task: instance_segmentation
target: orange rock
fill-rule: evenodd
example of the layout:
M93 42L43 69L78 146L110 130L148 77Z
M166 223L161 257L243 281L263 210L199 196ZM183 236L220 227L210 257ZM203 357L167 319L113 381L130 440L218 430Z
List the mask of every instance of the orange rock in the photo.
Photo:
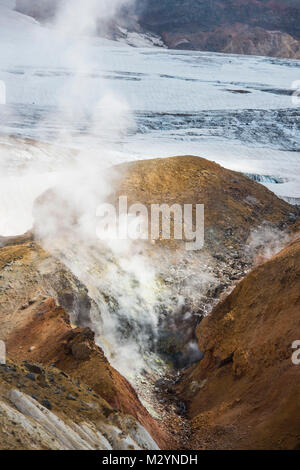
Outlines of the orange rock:
M292 363L292 343L300 337L300 237L269 261L254 269L235 289L199 326L197 333L200 348L205 354L203 361L189 370L180 386L181 395L189 401L189 414L194 432L190 445L192 449L202 447L224 449L295 449L300 447L300 402L299 398L300 382L299 367ZM199 386L205 382L205 387Z

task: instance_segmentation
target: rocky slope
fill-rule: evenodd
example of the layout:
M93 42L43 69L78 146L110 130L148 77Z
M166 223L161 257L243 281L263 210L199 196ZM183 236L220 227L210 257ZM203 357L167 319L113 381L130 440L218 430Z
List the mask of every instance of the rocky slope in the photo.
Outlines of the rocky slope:
M140 202L147 206L150 215L150 204L166 204L170 206L174 204L203 204L205 209L204 218L204 246L201 252L186 252L184 241L174 240L172 230L170 240L159 240L155 242L155 248L150 248L150 255L163 278L171 286L170 297L181 295L185 302L179 307L171 302L172 307L170 314L161 319L158 347L165 353L169 351L168 357L181 367L195 360L199 355L191 350L190 346L194 339L194 331L201 318L209 312L220 296L232 288L251 268L256 259L264 259L284 246L293 234L289 235L299 214L299 209L285 203L264 187L239 173L224 169L220 165L202 158L189 156L142 161L121 165L118 169L121 176L117 184L118 190L114 196L127 195L128 205Z
M300 40L287 33L279 31L269 31L259 27L252 27L246 24L237 23L233 25L224 25L216 27L213 31L206 32L200 31L193 33L180 33L164 32L161 36L169 48L175 49L209 51L248 55L255 55L295 59L300 59Z
M175 157L142 161L126 164L117 167L121 176L117 184L119 188L115 196L128 195L128 204L140 202L148 207L152 204L178 204L182 206L186 204L203 204L205 208L205 249L214 255L220 250L224 253L231 252L237 249L242 251L252 229L259 226L263 223L275 227L283 228L294 222L299 210L278 198L269 190L240 173L225 169L214 162L194 156ZM180 246L182 242L177 243L171 236L170 246Z
M202 252L186 252L183 242L172 240L153 243L134 243L129 251L117 253L93 239L82 238L77 230L82 208L74 202L73 195L56 186L36 201L34 232L18 237L0 239L0 339L6 342L9 360L8 367L0 369L0 407L5 425L0 444L1 448L52 448L71 448L110 446L114 448L185 448L191 442L198 447L193 420L192 427L195 439L191 441L189 424L180 416L186 412L186 402L191 402L190 413L198 410L196 401L194 406L190 392L196 393L205 379L198 381L198 364L183 383L180 395L173 384L179 380L178 370L200 361L201 353L195 343L195 328L219 298L250 270L256 256L263 257L284 244L295 227L299 210L282 201L264 187L244 176L201 158L186 156L131 163L117 167L113 172L111 201L116 201L118 194L127 195L130 203L205 204L205 227L206 245ZM42 237L40 242L51 250L47 251L36 241L46 223L52 230L50 240ZM238 446L233 435L232 440L213 441L216 446ZM199 332L211 316L203 320L197 333L201 350L206 353ZM139 368L129 373L130 366L139 357L141 361ZM265 274L265 287L275 284L271 275ZM54 434L53 425L59 419L60 433ZM123 375L130 378L131 384L111 364L117 364ZM154 273L153 278L143 275L145 270ZM62 434L71 436L71 441L63 440ZM267 232L275 234L275 239L266 237ZM233 330L233 341L240 341ZM206 421L208 433L213 425ZM249 336L253 329L249 318ZM207 336L215 330L209 326ZM200 367L208 360L206 355ZM19 426L26 431L21 435ZM249 294L249 301L256 303Z
M0 439L0 449L9 450L127 450L156 449L157 445L141 425L131 417L111 408L108 403L82 382L71 377L54 367L46 367L30 362L20 363L8 359L6 365L0 365L0 414L1 418Z
M138 202L148 207L150 216L150 204L205 204L205 245L202 251L186 251L185 241L170 239L151 242L137 241L130 248L125 257L99 245L99 241L93 240L88 247L80 238L75 241L75 251L68 246L68 240L64 242L64 233L76 233L78 223L83 217L78 205L58 187L47 192L37 200L35 208L36 233L43 232L43 227L50 224L59 240L56 248L67 264L74 270L74 256L77 260L78 275L84 285L88 285L93 300L99 304L99 298L111 300L100 308L116 321L116 336L121 345L125 336L129 344L132 340L143 356L149 349L158 351L179 368L196 359L190 348L194 349L195 328L202 316L208 313L221 294L232 287L251 267L257 252L265 250L265 244L272 243L275 250L286 242L286 236L280 230L288 230L289 225L293 224L299 212L298 208L289 205L264 187L239 173L227 170L213 162L197 157L185 156L136 162L115 167L112 185L111 201L118 204L118 195L128 196L128 205ZM114 277L105 279L102 275L109 265L114 265ZM140 272L146 269L152 274L149 279L144 280ZM133 305L128 314L127 297ZM134 267L125 268L130 264L129 259L133 259ZM149 285L157 295L149 295ZM248 250L249 237L254 238ZM84 273L80 267L83 262L86 267ZM53 235L50 242L53 248ZM145 316L147 310L152 314ZM257 229L257 236L252 230ZM199 356L196 348L195 357ZM112 351L111 360L115 359Z
M112 20L99 23L98 34L135 45L165 45L170 48L209 51L240 54L249 54L300 59L300 9L298 0L225 0L187 0L183 1L175 0L137 0L133 5L122 9L118 13L118 17ZM19 11L43 21L51 19L54 15L60 0L50 1L17 0L16 7Z
M108 10L101 14L97 23L96 34L99 36L136 47L151 47L155 46L162 47L166 47L160 36L144 28L140 25L134 8L116 8L116 14L112 19L108 14ZM21 13L34 18L41 22L48 23L54 22L60 8L63 3L62 0L16 0L16 10ZM128 3L124 1L119 3L125 5Z
M172 48L188 49L246 54L265 55L277 57L300 58L300 31L299 27L300 9L299 2L293 0L289 1L273 0L232 0L228 1L214 0L190 0L184 1L164 0L158 3L154 0L145 0L139 5L140 11L140 22L147 29L161 35L166 44Z
M236 288L199 326L197 330L199 345L205 356L199 364L186 373L185 379L180 386L182 395L189 401L189 414L192 424L191 448L220 449L295 449L300 447L299 398L299 367L292 363L292 343L300 337L299 313L300 309L299 289L300 285L300 239L298 239L270 260L254 269Z
M17 239L5 240L6 246L0 250L0 266L1 270L0 285L1 296L0 309L0 320L1 324L0 339L6 342L7 354L14 367L22 367L23 361L38 363L46 367L54 366L60 370L72 376L73 390L62 387L59 394L52 388L50 372L47 380L43 380L36 391L40 394L39 403L48 402L52 403L51 408L58 413L60 409L68 405L70 400L76 402L73 407L80 411L89 406L83 403L76 384L81 383L89 390L91 398L96 397L105 404L109 416L114 409L116 421L119 417L130 415L134 418L129 418L133 428L137 425L134 417L152 431L162 448L171 442L166 438L166 434L150 416L140 402L135 392L128 382L115 370L109 364L100 348L94 344L94 333L87 327L78 329L73 325L78 323L79 313L81 323L88 325L90 317L95 306L89 297L86 289L66 267L31 241L24 242L24 236L16 246ZM28 395L32 392L31 381L21 371L6 380L8 369L3 368L3 380L16 387L19 382L21 391ZM44 377L47 372L40 372ZM5 441L0 445L5 448ZM84 420L83 415L77 418ZM71 317L73 324L69 323Z

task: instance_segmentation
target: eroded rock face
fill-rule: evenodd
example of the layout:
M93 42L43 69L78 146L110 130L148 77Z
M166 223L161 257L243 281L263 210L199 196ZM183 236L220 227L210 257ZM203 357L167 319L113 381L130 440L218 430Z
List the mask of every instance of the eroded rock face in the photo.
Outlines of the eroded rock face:
M139 0L122 9L119 15L111 21L100 24L98 29L99 35L114 39L120 39L122 32L119 26L140 34L151 33L161 37L163 41L155 40L154 45L166 45L171 48L180 49L210 51L240 54L250 54L299 59L300 55L300 9L298 0L188 0L184 1L178 0ZM63 0L17 0L16 5L17 10L42 21L52 19Z
M251 230L264 222L278 230L297 231L298 208L293 208L262 186L242 175L200 158L188 156L132 163L120 166L116 197L120 194L128 196L130 202L180 204L205 204L206 245L203 251L187 255L183 248L183 242L170 241L135 245L135 257L143 249L148 261L155 264L161 285L170 287L166 295L146 278L145 285L127 267L129 258L110 252L106 246L99 247L93 242L80 244L80 239L67 237L65 223L57 237L55 246L64 264L41 247L30 234L20 238L2 240L0 252L0 339L6 342L11 368L3 371L3 395L0 388L7 428L16 408L22 414L16 416L16 422L23 422L31 431L33 422L43 427L44 419L57 422L57 417L74 430L72 443L57 441L54 446L81 446L82 424L89 418L87 431L99 432L115 449L142 447L139 437L146 429L162 449L178 446L178 438L164 428L164 423L150 417L129 382L112 367L94 339L101 329L103 344L118 332L114 355L121 356L133 339L139 338L124 359L127 363L135 357L132 352L149 352L149 337L161 354L177 356L195 336L195 329L203 315L206 300L217 302L222 292L240 279L251 266L253 258L247 260L244 252ZM193 432L189 446L211 448L276 447L281 437L283 448L297 447L298 424L289 416L297 416L298 410L292 395L287 397L287 409L282 394L284 380L291 382L291 394L296 393L294 388L295 370L290 368L286 339L290 341L297 325L299 286L299 245L297 241L287 251L253 271L215 311L213 315L204 319L198 329L199 345L206 357L188 373L180 388L176 407L186 413L186 401L190 401ZM157 341L152 340L153 330L144 338L143 319L150 318L147 301L149 292L153 293L159 308L154 324ZM47 203L54 193L57 198L50 207L55 220L55 205L63 206L59 199L59 191L54 190L38 200L36 208L37 224L44 222L40 214L47 215ZM51 436L45 434L42 441L30 440L30 430L21 446L32 448L47 447ZM169 395L176 391L177 380L157 381L157 387L164 388ZM102 410L101 430L95 429L94 412L98 405ZM70 234L77 221L76 208L71 205L69 214ZM131 423L136 432L120 443L119 428L127 435ZM85 415L86 395L99 401L88 408L90 414ZM74 416L75 428L59 413L64 408L69 416ZM266 395L267 385L273 381L277 399L270 393ZM293 431L288 436L282 416L289 422ZM151 374L146 373L141 380L152 380ZM193 349L185 349L186 356L195 354ZM19 446L13 438L9 446ZM179 361L179 367L185 367L188 363ZM117 321L112 335L113 319ZM273 413L275 405L280 411ZM198 364L199 349L195 358ZM87 444L93 446L94 438ZM211 284L211 275L216 282Z
M48 367L27 363L16 363L9 360L5 366L0 366L0 411L1 415L0 448L7 450L21 449L32 450L128 450L157 449L157 445L146 430L132 417L115 410L89 387L52 366ZM28 374L28 368L35 370L35 373Z
M267 55L277 57L299 58L300 44L300 30L299 26L300 12L299 3L295 0L278 0L274 1L264 0L232 0L228 1L212 0L188 0L184 2L175 0L164 0L158 3L154 0L142 0L139 4L141 24L149 30L161 35L167 45L172 48L226 52L241 54Z
M252 27L248 25L238 23L233 25L225 25L216 27L213 31L201 31L193 33L182 33L164 32L162 35L163 39L168 46L173 49L180 49L210 51L247 55L256 55L296 59L300 59L300 40L287 33L279 31L269 31L260 27Z
M89 287L89 296L101 306L102 317L106 316L101 333L107 344L107 338L111 338L112 326L117 343L109 359L113 361L119 357L115 352L119 345L134 344L137 350L133 357L155 351L181 369L201 357L195 342L195 329L202 317L209 312L212 306L227 289L232 287L251 267L254 253L245 251L251 231L263 224L278 231L280 240L282 230L288 230L297 217L299 210L278 198L269 190L239 173L231 171L205 159L191 156L185 156L134 162L116 167L111 187L114 192L110 200L118 206L118 196L128 196L128 204L143 203L151 214L151 204L183 205L188 204L203 204L205 212L205 245L203 250L188 252L184 241L174 239L142 242L136 242L124 256L112 252L104 243L102 247L97 239L88 244L77 235L78 221L85 218L71 196L67 198L62 188L53 188L42 195L35 203L35 233L41 233L49 218L54 231L51 235L50 246L56 234L58 238L57 250L58 256L63 256L71 270L77 269L81 282ZM143 275L146 270L155 273L143 282ZM70 240L75 235L74 247L70 248ZM105 324L110 324L110 331L105 331ZM66 292L63 305L68 305ZM268 241L262 237L262 246Z
M58 394L50 375L43 371L38 374L37 369L41 365L47 369L54 365L58 375L61 370L69 380L84 384L96 396L107 404L105 413L112 414L110 410L131 415L150 431L161 447L172 446L172 441L156 421L152 419L140 402L132 386L109 364L102 351L94 342L94 334L88 327L78 328L71 324L70 319L76 324L76 312L70 309L70 316L63 307L58 305L59 299L64 299L63 292L67 289L73 296L73 306L90 306L86 313L88 326L88 315L95 308L84 287L72 273L57 260L44 251L37 243L31 242L21 245L9 245L0 250L0 266L1 270L0 287L1 291L0 314L1 325L0 337L6 344L8 357L14 362L14 367L26 360L31 366L25 364L26 374L20 380L14 375L8 379L10 384L18 388L18 382L22 392L27 393L28 384L45 388L47 393L42 394L39 403L53 412L57 409L65 407L66 403L73 402L80 406L76 394L78 390L64 387L66 392ZM118 439L114 438L116 448L130 448L117 443ZM83 295L84 303L80 302ZM135 445L130 441L129 446ZM34 446L40 445L36 441ZM27 397L23 398L26 403Z
M225 257L226 253L244 249L246 243L252 229L266 223L274 227L285 228L294 223L296 218L299 214L299 210L274 195L271 191L240 173L225 169L214 162L196 156L183 156L134 162L117 166L121 175L117 195L128 195L128 204L140 202L147 206L164 203L169 205L178 204L203 204L205 211L205 244L204 249L214 255L220 250ZM171 237L171 241L164 242L163 246L178 248L182 245Z
M299 19L299 4L297 0L214 0L209 1L205 0L186 0L184 3L179 0L162 0L159 4L153 0L141 0L144 6L144 13L140 13L145 22L148 18L150 24L154 26L163 25L165 30L175 29L182 30L190 26L190 31L194 30L200 27L204 29L208 30L217 25L230 24L238 22L263 27L267 29L278 29L300 36L300 28L297 19ZM294 15L293 19L290 15Z
M21 237L6 238L4 245L0 252L0 268L1 272L0 283L1 295L0 299L1 339L5 340L12 330L19 324L26 312L26 309L48 297L53 297L59 305L66 308L73 322L77 323L79 316L87 321L95 306L88 295L86 287L59 261L42 249L40 245L35 243L27 236Z
M236 288L198 327L197 334L200 348L204 353L205 357L199 364L189 371L180 387L182 395L189 401L189 412L193 428L191 448L252 449L299 449L300 424L299 419L300 410L299 393L300 382L299 367L292 363L292 343L300 337L300 324L299 320L300 304L299 292L300 284L300 240L299 238L269 261L255 268Z

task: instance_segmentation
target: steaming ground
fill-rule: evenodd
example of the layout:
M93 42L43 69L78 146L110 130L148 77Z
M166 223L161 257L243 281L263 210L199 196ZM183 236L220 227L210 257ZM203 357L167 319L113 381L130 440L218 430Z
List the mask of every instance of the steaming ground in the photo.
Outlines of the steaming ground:
M186 359L190 363L197 360L201 354L196 346L193 321L197 322L197 312L201 315L208 313L212 305L212 300L207 292L216 288L220 281L215 274L215 263L212 257L194 252L179 251L173 254L158 248L152 250L142 244L132 243L119 250L110 247L105 243L87 242L75 236L73 238L62 236L56 239L50 238L43 240L43 246L61 260L86 287L95 306L92 315L87 317L81 312L77 318L72 318L73 323L91 327L96 335L96 341L103 350L110 363L134 384L140 373L153 374L158 377L167 370L171 371L174 365L181 367ZM173 344L173 352L167 354L165 344ZM165 358L169 366L162 361L160 351L165 351ZM176 362L176 354L180 356L181 363Z
M34 139L97 152L98 158L112 164L127 160L177 154L194 154L214 160L226 167L260 177L262 182L278 195L297 202L300 197L300 158L299 108L292 105L291 84L300 78L298 61L194 52L173 51L149 48L134 48L103 39L93 38L84 49L84 62L80 56L81 38L74 36L58 35L53 28L42 27L32 19L0 5L0 79L6 82L7 106L1 105L0 131L5 134ZM60 171L68 156L66 151L41 151L39 155L33 155L19 142L15 149L12 141L9 148L5 147L5 158L1 152L1 174L0 197L1 204L0 233L5 235L22 232L31 226L31 204L37 193L48 187L49 173ZM93 115L91 124L90 110L102 97L105 90L127 101L132 121L127 131L116 136L114 119L103 126L103 116ZM24 179L20 179L18 170L24 167ZM8 181L6 177L8 173L16 178ZM68 91L76 82L72 95ZM112 108L109 100L104 107ZM68 49L73 51L66 59ZM33 173L39 177L27 177ZM78 54L73 55L74 46ZM80 102L81 91L84 99Z

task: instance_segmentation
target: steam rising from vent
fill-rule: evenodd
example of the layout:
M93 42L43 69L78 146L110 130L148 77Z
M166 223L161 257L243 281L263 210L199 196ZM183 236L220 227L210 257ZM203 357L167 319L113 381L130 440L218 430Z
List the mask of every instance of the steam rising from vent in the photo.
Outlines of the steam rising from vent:
M251 257L254 261L255 265L265 261L275 255L283 249L290 242L290 237L287 233L283 231L270 226L268 224L264 224L252 230L248 239L247 244L247 252Z
M118 161L117 146L123 138L135 125L131 112L126 102L115 87L116 81L110 85L102 77L106 67L104 62L99 68L100 40L101 30L130 2L123 0L69 0L60 2L47 32L30 19L30 30L40 48L39 54L46 57L45 62L51 73L49 80L53 85L49 93L55 94L49 102L54 104L45 120L38 125L37 133L39 141L47 140L47 131L44 136L40 131L48 126L48 119L56 123L54 139L59 143L72 142L73 121L79 123L81 147L64 160L66 153L58 147L54 147L60 166L47 186L53 188L46 192L35 202L35 236L46 249L64 262L87 288L91 299L91 309L83 309L73 321L82 326L89 326L95 331L97 342L102 348L111 364L131 380L144 369L161 367L157 354L167 353L178 365L199 357L194 337L195 327L205 310L195 312L208 289L215 284L212 262L200 258L198 253L172 253L168 255L166 250L129 240L115 243L111 240L100 242L96 237L96 208L102 203L114 198L114 178L110 165ZM28 165L26 175L32 183L34 174L44 188L45 179L41 169L36 167L34 158ZM96 149L90 137L96 134L103 141ZM58 55L53 62L56 69L51 69L53 51ZM64 78L56 79L57 72ZM49 36L55 44L49 44ZM58 167L49 165L51 170ZM186 360L180 360L185 354Z
M129 128L134 127L134 121L126 101L122 97L118 97L113 90L108 89L103 80L98 77L96 89L90 90L85 87L83 77L88 74L92 74L99 63L99 57L94 57L90 43L100 20L104 22L116 14L123 4L127 4L129 0L107 0L100 2L96 0L65 0L59 3L53 24L58 36L65 41L65 47L61 53L65 63L72 72L64 81L63 89L57 89L59 107L55 111L55 117L58 123L56 136L59 141L66 139L71 142L72 137L67 130L72 127L69 123L74 120L83 122L83 133L85 137L85 146L79 150L77 157L67 162L57 179L57 183L52 195L48 200L44 200L43 213L39 212L39 235L42 240L49 240L55 236L62 221L70 222L75 212L77 219L77 235L89 238L95 236L95 225L93 221L96 211L96 207L111 194L111 185L104 169L110 166L112 160L116 160L112 154L113 148L106 141L117 142L122 134L126 134ZM95 150L89 141L89 136L94 133L103 136L103 145ZM106 139L104 144L104 135Z
M90 326L96 334L96 341L102 348L111 364L132 382L142 370L161 370L156 358L158 354L177 367L185 367L201 357L195 341L195 328L205 311L205 295L210 288L216 287L217 283L213 273L213 262L198 253L191 253L184 250L174 255L158 248L152 253L139 244L124 245L123 250L114 251L109 244L94 243L71 235L67 238L44 239L44 246L61 259L88 289L89 294L97 308L93 308L89 317L85 318L81 312L71 320L81 326Z
M68 123L74 119L83 121L88 128L88 135L95 133L103 137L103 146L93 149L86 136L84 148L70 164L66 164L63 172L57 177L56 186L39 198L35 207L35 233L47 250L59 257L87 287L96 308L92 308L89 319L79 314L77 324L90 326L95 332L98 344L102 347L111 364L132 381L141 370L158 365L152 358L155 351L168 348L164 346L177 336L177 320L184 314L186 320L179 321L182 329L179 335L182 349L186 346L184 338L191 342L191 349L187 348L186 355L195 357L194 330L190 324L192 313L202 294L215 282L213 272L203 263L195 261L197 254L179 253L176 260L164 259L158 249L152 250L139 243L129 240L116 244L109 241L101 242L96 239L96 207L113 195L113 176L108 168L113 157L115 143L134 126L134 121L125 100L110 89L98 78L97 94L83 87L83 77L87 74L92 74L99 63L99 56L95 62L89 42L96 40L93 35L129 2L122 0L89 1L69 0L63 2L57 11L53 26L60 38L67 46L63 52L65 63L72 72L66 79L64 89L58 90L60 107L56 118L59 123L57 137L59 141L68 136ZM188 333L183 331L189 323Z
M90 148L89 136L94 134L116 141L121 135L126 134L129 129L134 128L134 121L126 101L114 90L108 89L108 85L99 75L99 48L97 48L97 57L94 56L95 50L91 46L97 34L101 36L106 24L120 13L121 7L133 2L133 0L82 0L64 0L58 3L55 16L51 23L51 27L55 30L57 38L62 45L62 61L65 68L71 70L71 76L67 74L62 88L57 90L59 109L59 116L55 116L56 120L63 125L58 125L57 134L57 139L72 141L72 136L68 134L68 129L72 127L72 121L82 122L82 130L85 137L85 146L86 150ZM93 75L98 76L94 86L87 88L85 78ZM101 155L97 154L97 161L111 158L102 150ZM88 152L84 151L85 159ZM91 163L95 166L95 160Z

